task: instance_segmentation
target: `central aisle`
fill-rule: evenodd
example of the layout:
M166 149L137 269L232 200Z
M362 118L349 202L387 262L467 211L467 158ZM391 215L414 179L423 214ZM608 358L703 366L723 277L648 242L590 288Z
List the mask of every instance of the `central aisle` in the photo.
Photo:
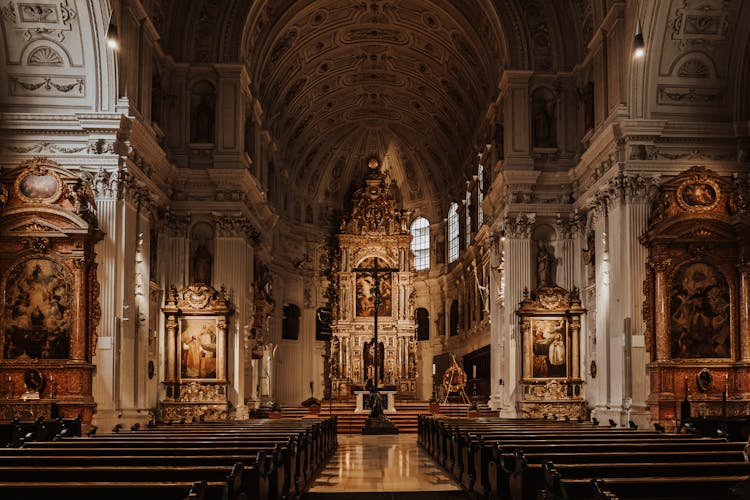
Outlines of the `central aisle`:
M314 494L376 492L447 492L454 498L465 498L461 489L432 459L425 451L418 446L416 433L378 436L348 435L339 435L337 450L323 469L314 479L308 492Z

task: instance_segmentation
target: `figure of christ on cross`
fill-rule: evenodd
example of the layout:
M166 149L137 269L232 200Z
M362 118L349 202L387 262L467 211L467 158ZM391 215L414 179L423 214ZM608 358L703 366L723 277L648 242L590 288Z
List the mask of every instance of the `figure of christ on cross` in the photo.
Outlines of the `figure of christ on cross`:
M372 402L370 418L383 419L382 406L382 402L378 393L378 384L379 380L378 369L378 311L381 297L380 284L382 276L400 270L396 268L379 267L379 260L376 256L372 267L368 268L361 267L352 269L355 273L364 273L369 274L372 278L373 285L371 290L371 294L374 299L374 340L373 369L374 381L371 393Z

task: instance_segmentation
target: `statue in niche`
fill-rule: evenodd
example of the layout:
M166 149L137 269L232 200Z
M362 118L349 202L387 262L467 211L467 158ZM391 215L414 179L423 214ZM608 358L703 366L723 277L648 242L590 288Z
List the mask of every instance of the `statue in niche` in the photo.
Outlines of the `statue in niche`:
M154 71L152 76L151 95L151 116L152 122L159 123L161 122L162 88L161 90L161 78L158 71Z
M193 265L192 282L197 283L203 283L210 284L211 282L212 264L213 260L205 239L198 246L193 257Z
M540 88L535 91L532 98L533 142L533 147L556 147L555 112L555 97L549 89Z
M594 86L593 82L587 82L582 94L584 114L584 130L587 131L594 128L595 124L594 90Z
M504 127L502 123L497 123L495 126L494 137L494 141L498 159L504 159Z
M214 91L212 86L206 82L202 82L196 86L192 97L193 105L191 113L191 133L190 135L192 143L214 143L215 114Z
M554 284L554 272L555 258L552 249L542 241L539 241L537 252L537 287L548 286Z
M582 251L584 264L586 265L589 270L589 276L592 277L595 266L595 232L592 230L588 230L586 238L586 243L587 247Z

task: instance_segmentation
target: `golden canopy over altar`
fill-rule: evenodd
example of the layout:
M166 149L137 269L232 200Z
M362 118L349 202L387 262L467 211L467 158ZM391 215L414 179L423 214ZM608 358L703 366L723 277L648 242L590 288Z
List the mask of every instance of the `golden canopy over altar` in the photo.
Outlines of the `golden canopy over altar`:
M413 397L416 392L416 346L413 298L413 258L410 247L409 212L398 209L393 185L380 170L378 161L371 158L364 186L353 193L351 213L343 218L340 232L337 236L337 257L334 261L333 314L329 377L332 381L332 397L348 397L352 387L364 386L374 382L374 359L378 362L378 385L395 386L399 396ZM371 273L357 272L360 268L372 268L377 260L377 266L389 270L379 274L378 345L374 343L375 306L374 291L375 281Z

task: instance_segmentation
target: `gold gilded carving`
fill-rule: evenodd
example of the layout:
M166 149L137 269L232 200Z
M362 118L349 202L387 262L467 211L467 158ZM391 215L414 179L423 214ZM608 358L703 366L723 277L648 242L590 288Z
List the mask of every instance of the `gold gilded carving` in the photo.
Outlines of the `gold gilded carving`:
M220 385L204 384L197 382L191 382L182 386L179 401L184 402L222 402L225 398L225 392L224 387Z

